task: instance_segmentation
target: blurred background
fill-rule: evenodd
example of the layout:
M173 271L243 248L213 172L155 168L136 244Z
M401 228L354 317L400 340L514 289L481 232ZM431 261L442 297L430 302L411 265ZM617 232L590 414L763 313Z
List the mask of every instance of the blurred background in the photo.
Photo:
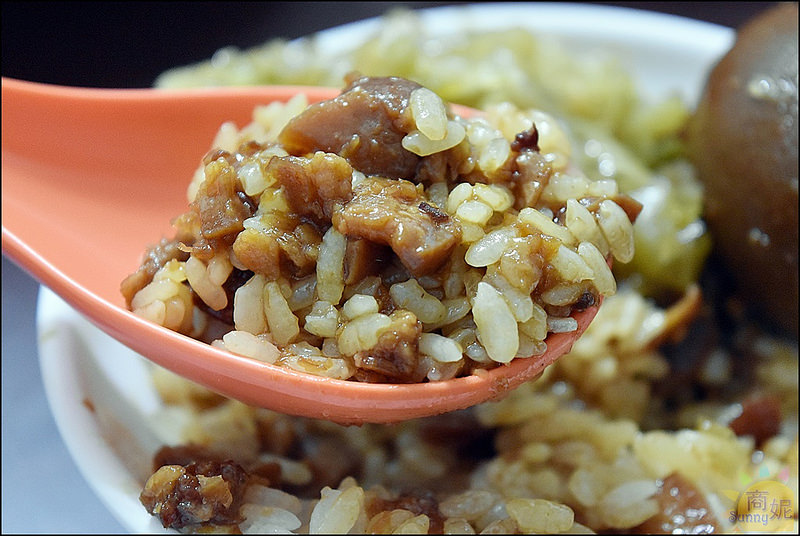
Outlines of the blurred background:
M418 9L465 2L23 2L3 1L2 5L2 76L34 81L88 87L148 87L166 69L208 59L222 46L249 48L273 38L295 38L334 26L379 15L396 8ZM36 347L35 314L38 284L3 256L2 265L2 533L59 533L108 534L125 532L83 480L61 440L47 404L41 381ZM736 28L756 13L766 10L774 3L754 2L592 2L671 14Z

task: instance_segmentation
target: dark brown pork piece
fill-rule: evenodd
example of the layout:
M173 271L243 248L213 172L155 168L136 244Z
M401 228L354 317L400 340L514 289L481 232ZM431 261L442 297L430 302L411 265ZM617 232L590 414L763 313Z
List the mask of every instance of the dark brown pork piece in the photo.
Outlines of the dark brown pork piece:
M633 529L633 533L654 534L699 534L714 533L719 531L719 523L707 501L700 491L696 489L690 481L678 473L672 473L664 479L654 497L659 505L659 513Z
M130 307L133 299L137 292L146 286L151 282L156 272L160 269L169 261L175 259L180 261L184 261L188 258L189 254L181 250L179 240L174 240L162 239L158 244L149 248L138 270L134 273L125 278L121 284L121 292L125 298L127 306Z
M376 275L387 265L390 260L391 250L386 246L362 239L348 239L344 261L344 279L345 285L350 285L355 284L370 276Z
M289 272L295 277L303 277L313 272L316 260L316 252L321 240L321 235L312 223L302 221L297 215L277 212L261 216L263 228L258 229L252 228L243 230L237 237L232 247L237 258L248 270L263 275L272 280L277 279L282 273Z
M206 179L201 185L191 206L191 214L195 216L199 222L201 237L200 241L194 244L193 254L202 259L207 259L213 256L215 250L227 248L244 228L243 221L252 216L256 208L256 203L245 194L233 165L226 158L218 158L206 164L205 171Z
M422 381L422 377L416 372L419 358L418 343L422 328L416 317L408 311L400 310L391 313L392 325L381 334L376 345L372 348L355 354L354 361L358 369L356 376L360 381L373 382L413 383Z
M193 462L183 465L175 464L162 466L149 478L140 496L140 500L150 514L158 517L164 527L178 529L191 526L216 525L234 525L242 520L239 511L248 479L247 475L242 467L231 461L206 460Z
M739 436L749 436L753 437L758 447L762 446L764 442L780 432L782 420L780 399L776 395L764 394L754 394L743 401L741 414L730 423L730 428Z
M449 215L426 202L413 183L407 181L370 177L359 183L354 192L353 199L340 211L333 215L332 223L339 232L348 237L366 239L376 243L390 246L412 275L419 276L432 273L445 263L453 249L461 241L461 228Z
M393 178L413 179L420 157L404 149L401 143L406 134L415 128L408 106L410 93L421 86L411 81L396 77L372 78L359 78L349 84L339 96L331 100L314 104L298 116L292 119L279 135L278 140L290 154L300 156L319 151L340 154L355 168L368 175L378 175Z
M290 210L286 212L277 210L261 215L262 229L249 228L240 233L233 244L234 253L246 268L275 280L284 268L299 278L313 272L316 261L316 250L321 240L321 229L327 226L334 211L351 198L352 167L342 157L328 153L317 153L308 158L290 157L272 158L266 168L266 173L274 178L283 191Z
M353 169L345 159L334 154L318 152L307 159L294 157L276 158L271 159L267 167L267 173L275 177L277 183L283 186L286 197L294 213L310 217L319 223L329 222L336 207L345 203L352 197L351 186Z

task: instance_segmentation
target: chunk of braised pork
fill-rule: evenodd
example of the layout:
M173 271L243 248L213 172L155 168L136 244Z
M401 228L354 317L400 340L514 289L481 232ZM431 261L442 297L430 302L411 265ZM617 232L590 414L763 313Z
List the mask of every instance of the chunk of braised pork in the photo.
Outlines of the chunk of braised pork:
M226 158L221 157L207 162L204 169L205 179L199 188L195 198L190 207L191 214L198 220L200 235L199 240L193 244L193 254L202 259L209 259L217 249L228 247L244 228L243 221L252 216L256 208L256 203L245 194L235 168Z
M673 473L664 478L657 492L654 497L659 505L659 513L633 529L633 533L656 534L700 534L715 533L719 531L720 525L708 502L699 490L687 479L678 473Z
M379 274L390 260L391 251L388 247L363 239L348 239L347 242L344 260L344 281L345 285L352 285L364 280L365 278Z
M140 495L140 501L151 515L157 516L165 528L181 529L185 527L209 525L233 525L242 521L239 511L248 481L247 473L242 467L231 461L204 460L190 462L185 465L175 464L163 465L152 474Z
M757 393L750 396L742 402L742 413L732 421L729 426L738 436L749 436L754 438L757 447L762 446L764 442L779 433L782 421L781 402L776 395Z
M157 244L148 249L138 270L124 279L121 284L120 290L124 297L129 308L136 293L151 282L155 273L169 261L174 260L184 261L188 258L189 254L183 251L180 246L180 240L176 239L171 240L163 239Z
M353 169L344 158L330 153L317 152L309 158L288 157L271 159L267 167L267 173L275 178L277 183L283 186L286 198L294 213L311 217L318 223L329 222L336 207L345 204L352 196L351 188Z
M422 86L411 81L395 77L365 77L353 81L334 99L314 104L289 122L279 135L278 140L290 154L300 156L319 151L335 153L347 159L353 167L368 175L379 175L394 178L413 179L420 157L402 148L402 139L415 127L408 108L410 92Z
M405 267L416 277L432 273L445 263L454 247L461 242L461 226L447 214L429 203L411 182L374 177L363 179L355 189L353 199L338 212L333 215L332 223L337 230L345 236L366 239L376 243L390 246Z
M309 158L299 157L273 157L266 166L265 173L272 178L279 189L262 194L257 223L250 225L237 236L233 245L233 250L239 260L247 269L275 280L282 272L288 272L297 277L303 277L314 270L323 228L328 226L333 213L352 197L351 186L353 169L343 158L333 154L319 152Z
M379 336L377 344L371 349L359 352L354 355L354 361L358 370L355 375L359 381L374 382L413 383L422 381L423 377L417 372L419 359L418 342L422 329L421 324L413 314L404 310L396 310L390 316L392 321L390 326Z
M239 234L233 244L233 250L237 258L248 270L265 276L272 281L284 274L288 273L295 277L304 277L314 271L319 246L322 239L317 227L309 222L305 222L295 215L281 212L273 212L260 216L260 225L246 229Z

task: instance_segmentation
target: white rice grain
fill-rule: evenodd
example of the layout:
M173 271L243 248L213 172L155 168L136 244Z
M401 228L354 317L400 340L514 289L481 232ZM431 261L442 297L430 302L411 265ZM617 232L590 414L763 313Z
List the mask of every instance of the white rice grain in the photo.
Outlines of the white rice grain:
M451 518L461 518L471 521L477 520L488 511L498 500L497 495L487 490L469 490L453 495L442 501L439 506L440 512L444 515Z
M300 342L291 344L286 347L287 353L280 359L280 364L301 372L342 380L350 378L355 372L354 368L348 360L323 355L321 349L311 345L305 341Z
M427 88L421 87L412 91L409 97L409 104L414 121L418 130L429 139L437 141L444 139L447 133L447 113L445 105L441 97Z
M372 295L359 294L355 294L345 302L342 308L342 312L347 318L351 320L364 315L379 312L379 305L376 299Z
M339 323L339 312L331 303L320 300L314 303L310 312L305 318L304 329L310 333L317 336L329 338L335 336Z
M132 309L139 309L144 307L155 301L164 301L178 294L178 284L171 280L166 279L154 280L139 291L132 300L131 305Z
M187 279L193 290L210 308L218 311L223 309L227 306L228 302L227 296L221 284L215 283L211 280L208 267L200 260L191 255L185 264L185 271Z
M226 350L238 355L252 358L267 363L275 363L279 356L279 352L275 346L262 336L254 335L246 331L238 331L234 330L227 333L222 337Z
M344 534L349 532L355 524L364 506L364 492L362 488L355 486L342 491L325 486L321 491L321 497L319 501L314 507L310 515L309 534Z
M278 344L283 346L295 339L299 333L299 323L298 319L292 312L277 282L272 281L265 283L264 290L264 310L270 332Z
M397 529L405 523L415 517L414 513L408 510L400 508L383 511L376 514L370 519L366 527L365 534L394 534Z
M624 263L630 262L633 258L634 252L634 239L633 226L624 210L615 202L607 199L600 203L596 217L599 225L610 246L610 250L616 259Z
M411 152L420 156L426 156L449 149L457 145L463 141L465 137L465 129L460 123L451 120L447 122L447 132L444 138L440 140L433 140L429 138L419 130L415 130L406 135L401 141L402 147Z
M601 477L596 472L584 467L579 467L572 473L567 482L567 486L570 492L580 505L586 507L593 507L600 499L602 494L606 489Z
M582 257L575 251L561 244L555 254L550 260L550 264L554 267L564 281L575 283L592 279L594 274L592 270Z
M155 324L163 326L166 316L166 305L164 301L160 300L153 300L148 303L134 307L132 306L133 313L140 317L155 323Z
M460 204L456 211L456 216L463 221L483 226L487 223L493 214L493 209L484 202L476 200L469 200Z
M571 175L563 173L555 173L550 179L547 185L542 192L542 200L551 203L564 203L570 199L579 199L587 196L589 190L590 184L589 180L582 176L578 175Z
M428 534L430 523L430 518L424 514L420 514L405 521L396 528L391 534Z
M477 340L475 340L466 346L464 353L471 359L476 362L481 363L489 363L492 361L483 345Z
M447 315L447 310L440 300L430 294L414 279L410 279L404 282L395 284L390 287L390 294L392 299L399 308L406 309L412 312L422 322L428 324L434 324L440 322Z
M391 325L391 318L385 314L377 313L372 313L361 316L345 324L339 333L337 338L338 348L341 354L351 356L362 350L368 350L377 344L380 333Z
M446 204L446 211L451 215L455 214L460 205L473 197L473 186L465 182L461 182L454 187L449 193Z
M613 179L598 179L589 183L588 195L596 197L612 197L619 194L619 189L617 181Z
M169 329L180 331L183 324L187 316L187 302L191 308L191 302L189 301L185 302L180 296L174 296L164 302L165 307L164 314L163 325Z
M446 182L433 182L427 189L427 193L430 203L437 207L442 208L446 207L448 196L449 195Z
M233 266L227 253L219 253L210 259L207 266L208 279L212 284L221 286L226 281L233 270Z
M485 147L494 139L503 138L503 134L492 126L485 118L480 117L467 119L465 126L469 142L473 145L479 148Z
M484 171L490 173L499 169L507 161L511 154L511 148L509 142L505 139L501 137L491 140L481 151L478 161L479 167Z
M544 499L515 498L508 501L506 507L510 517L515 520L520 530L526 533L547 533L552 534L566 531L572 526L574 519L574 513L568 506Z
M316 271L317 275L317 292L319 299L335 305L340 302L344 288L344 257L346 249L346 237L331 226L324 235L319 248Z
M279 133L292 118L304 110L308 105L308 101L307 96L303 93L298 93L285 103L274 102L267 105L258 106L254 109L253 116L253 120L259 124L265 129L267 139L275 139Z
M541 153L547 157L554 169L559 170L566 168L569 162L571 154L571 144L564 130L558 120L548 113L538 110L533 110L527 113L530 118L537 129L539 136L538 143Z
M555 317L549 316L547 320L548 331L554 333L566 333L576 331L578 327L577 322L573 317Z
M603 520L611 527L621 529L628 529L640 524L659 512L659 504L656 500L651 498L657 491L657 486L654 480L637 480L623 483L605 494L599 502L597 510Z
M570 231L579 241L593 243L605 257L609 252L610 247L595 218L592 214L585 206L575 199L569 199L566 204L565 221L565 225Z
M460 345L454 340L444 336L433 333L422 333L419 338L419 352L425 355L432 357L438 361L446 363L456 362L462 359L463 355L463 351Z
M556 223L549 217L542 212L534 208L526 207L521 210L518 217L521 222L530 225L543 234L557 238L564 244L568 246L576 246L577 240L567 228Z
M245 193L251 197L259 196L268 186L271 186L274 181L273 177L268 178L263 172L262 168L257 161L250 161L241 166L238 171L237 175L242 184Z
M578 300L584 290L580 285L571 283L559 283L541 293L540 297L543 302L550 305L560 306L564 306L572 304Z
M514 196L507 186L493 184L489 185L481 183L476 183L473 187L473 193L476 198L491 207L494 211L502 212L507 210L513 206L514 200Z
M473 304L473 318L477 327L478 338L485 348L488 355L494 362L508 363L513 359L519 348L519 340L516 320L508 304L499 292L488 283L480 282Z
M256 274L252 277L243 285L237 289L234 295L234 303L233 312L234 324L237 330L249 332L256 335L266 332L268 328L264 306L264 290L265 280L264 276Z
M469 522L462 518L454 518L450 517L444 521L443 528L443 534L475 534L475 530Z
M254 484L247 487L243 498L244 502L266 506L270 506L284 509L294 514L301 514L303 507L301 500L296 496L279 489L273 488L258 484Z
M519 347L515 358L528 358L534 356L542 355L547 349L547 345L545 342L533 339L520 330L518 330L519 340Z
M445 299L441 302L444 306L446 310L444 317L440 321L436 323L426 325L425 328L429 331L451 324L465 317L471 311L471 305L469 301L465 296L458 297L449 299Z
M504 227L490 232L480 239L470 245L465 255L465 260L468 265L478 268L488 266L498 261L503 254L517 232L512 227Z
M613 295L616 291L616 281L612 272L602 253L598 249L595 245L589 242L581 242L578 247L578 254L587 265L593 274L592 281L597 291L603 296L608 296Z
M547 312L538 304L534 303L532 309L531 317L526 321L520 323L519 326L520 331L524 333L534 340L538 341L542 341L546 338L548 330L547 321Z
M239 525L239 530L244 534L293 534L295 530L300 528L302 524L301 520L293 513L284 509L276 507L247 503L242 506L240 510L241 515L245 518Z
M504 277L497 271L488 271L483 280L491 285L501 294L508 304L517 322L525 322L532 317L534 304L530 294L524 292L515 287Z
M313 274L295 282L291 286L291 293L287 298L291 310L296 311L313 306L316 289L316 276Z

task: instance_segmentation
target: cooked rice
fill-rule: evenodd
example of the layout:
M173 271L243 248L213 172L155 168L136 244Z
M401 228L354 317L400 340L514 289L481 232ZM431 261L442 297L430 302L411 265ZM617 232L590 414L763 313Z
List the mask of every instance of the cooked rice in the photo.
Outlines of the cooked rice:
M347 370L358 379L362 353L380 353L387 335L404 330L400 315L408 313L426 337L411 334L410 347L424 346L407 366L411 370L384 380L405 382L452 376L441 374L440 363L454 363L451 370L461 375L545 352L547 333L575 332L578 323L567 315L588 295L589 305L616 292L616 281L604 258L606 254L625 264L633 259L634 233L630 215L617 203L636 204L631 198L621 198L612 179L597 187L573 165L568 174L551 163L561 158L567 165L570 145L553 116L505 104L474 120L446 114L445 102L431 90L423 87L412 90L407 101L416 127L402 139L402 147L421 156L440 155L459 171L456 179L445 175L415 179L422 201L453 222L461 231L460 244L439 262L440 270L415 276L411 268L387 266L368 289L362 280L346 282L347 250L359 234L349 234L332 221L329 225L299 221L288 198L290 185L270 167L276 159L314 168L314 173L331 173L345 161L337 155L317 151L307 156L291 156L265 133L276 131L271 121L287 124L287 115L278 103L256 109L253 124L238 130L226 123L214 141L218 143L188 187L193 209L175 222L183 239L178 246L189 258L172 260L153 275L153 281L133 294L130 305L137 314L243 356L339 379ZM214 245L209 259L206 235L223 232L209 226L202 211L216 202L225 179L234 181L258 204L251 215L244 217L231 245ZM541 179L528 182L514 177L527 172L526 159L539 154L560 156L542 164ZM231 309L229 333L212 336L203 332L203 326ZM317 348L315 366L301 366L290 350L303 343ZM532 148L511 149L513 139L540 127L546 125ZM231 216L230 200L211 223L223 227ZM526 323L534 316L534 309L546 312L542 330ZM369 179L355 167L349 179L358 187ZM459 327L475 333L467 347L449 336L466 337ZM226 161L222 147L232 148L237 167ZM235 272L249 275L249 280L228 284ZM522 192L529 185L541 191L530 199ZM323 359L323 345L337 358L336 362ZM281 268L286 258L300 268L294 271ZM304 101L294 100L284 106L293 109ZM285 357L276 361L274 343ZM382 297L388 287L389 303Z
M536 116L542 150L562 173L541 194L544 199L565 204L562 225L556 225L547 210L531 210L519 215L530 225L559 238L568 261L561 268L568 278L583 278L589 268L595 289L608 296L584 336L536 381L525 384L503 399L454 414L391 425L342 426L328 422L291 417L227 400L158 368L153 378L167 406L154 420L166 445L204 445L248 467L276 463L281 473L272 483L248 486L240 512L246 519L235 525L188 527L183 530L255 533L451 533L732 532L751 527L730 517L750 484L766 479L783 482L790 490L795 510L787 531L797 533L798 461L798 357L796 341L780 340L737 318L736 336L729 340L708 307L714 288L704 298L696 285L709 241L703 231L682 242L678 232L698 221L701 192L679 153L677 135L688 112L674 100L642 109L629 78L610 65L575 61L550 43L522 31L486 34L451 42L419 34L412 15L398 14L378 36L351 54L346 65L370 74L397 74L418 80L443 98L483 108L506 100L520 107L566 113L572 120L565 124L546 116ZM535 278L501 256L517 237L506 225L486 231L488 208L502 213L510 201L503 189L463 184L449 190L430 187L431 202L466 221L461 257L438 285L424 279L393 284L394 293L429 319L420 343L431 363L429 378L452 377L453 345L476 363L512 358L513 340L533 356L548 331L568 330L570 318L547 313L539 302L530 304L513 291ZM317 294L280 282L271 287L308 331L324 340L319 349L303 341L292 344L293 367L348 373L335 332L344 315L352 320L344 344L360 348L386 320L371 302L377 282L369 277L350 288L340 288L340 275L324 271L315 277ZM309 42L294 46L305 62L284 65L285 44L276 42L248 51L224 50L211 63L165 73L160 85L232 83L338 83L342 74L335 66L319 65ZM181 263L171 261L135 299L137 312L171 327L191 325L192 315L180 306L187 271ZM604 258L630 259L631 242L618 209L606 204L599 219L574 200L584 195L613 197L620 189L652 201L637 221L633 261L616 274L636 274L618 286ZM521 115L502 113L504 105L494 109L507 123L473 122L464 129L468 142L486 148L480 169L496 171L505 149L500 131L520 132ZM733 421L748 411L748 398L755 395L778 401L780 427L762 440L733 432ZM500 348L481 344L481 332L504 328L479 311L496 307L518 328ZM438 112L424 118L418 109L419 134L407 143L424 153L423 141L441 142L447 135ZM263 137L267 124L281 125L304 106L258 110L252 131ZM335 272L344 249L339 239L325 235L318 260ZM236 299L249 304L264 300L266 280L255 277L238 289ZM259 312L236 318L236 330L263 334L268 319ZM549 303L569 303L576 287L551 288ZM237 130L225 126L216 143L235 151ZM666 306L650 296L667 288L684 296ZM247 180L258 190L272 185L250 169ZM591 176L583 178L567 165L572 156ZM426 41L443 52L433 56L420 53ZM465 322L465 315L477 305L479 321ZM424 91L414 97L421 103L436 100ZM572 155L569 147L584 147L586 154ZM210 265L201 279L212 279ZM504 47L510 54L491 53Z

